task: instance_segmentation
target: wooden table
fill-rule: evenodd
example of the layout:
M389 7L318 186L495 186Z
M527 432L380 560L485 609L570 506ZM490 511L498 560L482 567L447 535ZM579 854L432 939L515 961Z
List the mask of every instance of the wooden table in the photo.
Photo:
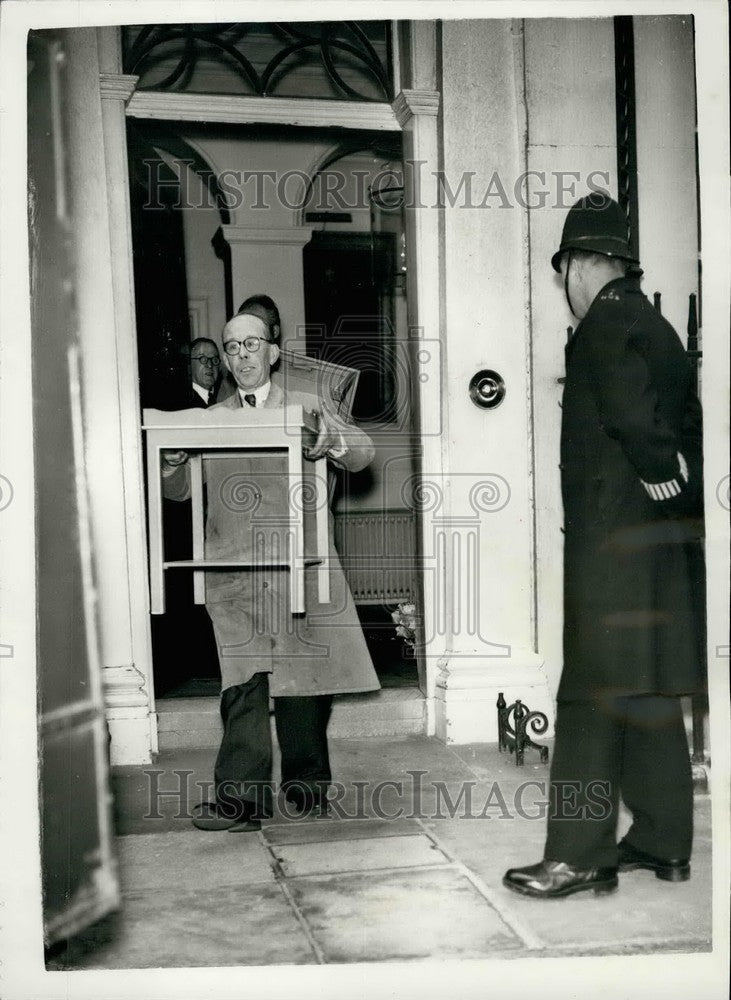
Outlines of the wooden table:
M290 604L292 614L305 613L305 565L318 565L318 599L321 604L330 601L327 475L326 458L314 462L316 537L316 556L305 557L303 504L289 504L288 550L284 561L205 559L205 533L203 502L203 460L208 457L223 457L223 453L235 453L264 451L286 453L288 497L303 497L303 446L313 443L317 430L317 418L302 407L289 405L281 408L202 409L196 408L171 412L154 409L143 409L143 429L146 433L149 528L149 548L150 609L152 614L163 614L165 610L164 573L169 570L193 569L195 603L205 604L204 571L225 568L245 569L284 568L290 571ZM183 450L189 453L192 511L193 558L189 560L165 561L163 545L163 515L161 473L161 453L163 449Z

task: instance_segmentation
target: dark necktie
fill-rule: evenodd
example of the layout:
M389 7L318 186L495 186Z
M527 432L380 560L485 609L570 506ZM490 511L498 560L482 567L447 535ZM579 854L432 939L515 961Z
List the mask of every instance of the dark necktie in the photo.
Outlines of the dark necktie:
M245 394L244 398L247 404L252 407L256 408L256 398L255 394Z

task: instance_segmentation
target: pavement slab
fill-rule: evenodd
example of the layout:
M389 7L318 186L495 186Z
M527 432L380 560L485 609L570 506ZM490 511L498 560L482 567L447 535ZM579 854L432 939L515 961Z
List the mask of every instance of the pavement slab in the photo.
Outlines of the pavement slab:
M123 892L128 887L136 889L166 889L172 886L183 886L187 889L207 891L222 887L242 887L262 883L276 884L269 855L255 834L230 834L226 831L206 832L190 828L185 832L125 836L117 839L117 854Z
M91 928L75 939L73 951L55 955L47 967L52 971L64 969L130 969L227 966L292 965L314 963L318 960L307 935L278 884L251 884L245 888L215 886L208 893L197 889L155 889L130 891L125 894L122 913Z
M323 818L310 821L303 820L296 823L275 823L263 825L262 833L265 841L271 845L316 843L334 840L340 841L366 839L377 837L398 837L422 833L422 828L417 821L408 819L382 820L363 818L348 821L334 818Z
M288 879L287 885L326 961L343 963L416 959L477 958L493 957L496 951L521 951L523 944L463 873L455 868L417 869Z
M280 845L273 846L272 850L285 877L388 869L392 870L422 866L431 866L449 863L447 858L424 833L397 837L376 837L364 839Z

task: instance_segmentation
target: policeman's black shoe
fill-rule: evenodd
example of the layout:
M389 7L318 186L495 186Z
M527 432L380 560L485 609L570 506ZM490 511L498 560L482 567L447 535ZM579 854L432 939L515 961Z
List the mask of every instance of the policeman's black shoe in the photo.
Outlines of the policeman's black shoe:
M612 867L584 869L574 867L565 862L545 859L538 864L508 870L503 879L503 884L513 891L536 898L561 898L577 892L591 890L596 894L613 892L618 887L617 869Z
M658 879L673 882L680 882L687 881L690 877L690 864L688 859L662 859L638 849L623 839L618 845L618 871L625 872L641 869L653 871Z
M257 819L251 819L243 808L235 809L229 805L223 806L217 803L205 802L195 807L196 814L191 821L197 829L207 831L253 832L261 829L261 822Z

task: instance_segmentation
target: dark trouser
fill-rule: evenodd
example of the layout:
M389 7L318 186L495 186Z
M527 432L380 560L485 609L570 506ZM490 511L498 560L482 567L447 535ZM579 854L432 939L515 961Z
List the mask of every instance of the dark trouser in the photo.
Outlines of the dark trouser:
M270 816L272 812L272 746L269 713L269 686L267 673L257 673L247 683L226 688L221 695L221 711L224 733L216 761L214 776L217 802L222 806L247 815ZM332 704L332 696L274 697L276 733L281 752L282 784L296 782L299 787L315 792L325 791L331 779L326 731Z
M551 773L551 791L545 857L584 868L617 866L617 823L620 795L634 820L626 838L634 847L664 859L690 858L692 842L693 787L688 745L679 698L647 695L583 702L567 702L558 704L555 745Z

